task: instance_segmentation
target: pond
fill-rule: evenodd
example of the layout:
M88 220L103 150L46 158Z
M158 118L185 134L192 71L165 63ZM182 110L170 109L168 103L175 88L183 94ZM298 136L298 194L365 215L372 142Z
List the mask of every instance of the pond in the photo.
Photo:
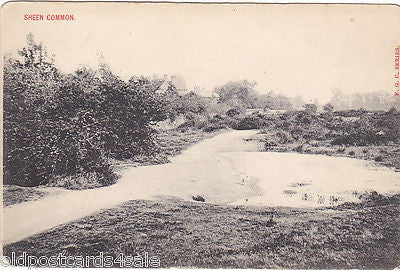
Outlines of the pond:
M327 206L334 205L348 201L358 201L364 192L375 191L385 194L400 193L400 173L386 167L377 166L372 162L350 158L292 153L258 152L232 152L227 154L237 170L241 172L248 178L255 178L257 186L262 190L261 195L236 201L235 204L250 204L274 206L285 206L306 207Z

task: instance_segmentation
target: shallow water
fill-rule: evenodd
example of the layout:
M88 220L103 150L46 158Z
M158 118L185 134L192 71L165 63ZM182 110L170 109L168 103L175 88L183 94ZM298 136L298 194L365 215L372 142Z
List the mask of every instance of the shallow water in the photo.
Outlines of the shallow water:
M258 178L257 184L262 190L262 195L236 201L235 204L250 204L276 206L310 207L334 205L348 201L358 201L361 194L371 190L386 194L400 193L400 173L389 168L377 166L372 162L342 157L335 157L294 153L256 152L239 152L237 153L225 153L232 161L237 169L250 177Z

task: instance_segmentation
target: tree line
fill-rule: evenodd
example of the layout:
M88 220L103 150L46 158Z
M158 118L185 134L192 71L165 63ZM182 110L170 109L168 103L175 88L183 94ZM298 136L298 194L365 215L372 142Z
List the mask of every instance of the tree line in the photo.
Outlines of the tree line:
M301 108L305 105L300 97L292 98L270 92L263 95L254 90L256 83L247 81L230 82L214 89L217 99L208 99L191 92L179 97L172 84L170 90L159 94L158 89L162 82L160 79L135 76L126 81L116 76L105 62L101 62L96 70L84 66L69 74L63 74L55 65L54 57L48 55L46 48L40 43L35 42L33 36L29 33L25 47L18 51L19 58L8 56L4 57L3 97L3 119L4 149L3 153L4 175L4 184L15 184L25 186L35 186L48 183L56 179L70 177L86 179L95 187L113 184L117 180L110 161L131 159L140 155L156 155L156 124L167 119L173 120L180 115L184 115L188 127L210 131L220 128L229 127L241 129L253 126L258 123L237 116L250 108L292 110ZM326 110L340 109L344 98L336 95L329 106L324 106ZM304 107L314 110L313 106Z

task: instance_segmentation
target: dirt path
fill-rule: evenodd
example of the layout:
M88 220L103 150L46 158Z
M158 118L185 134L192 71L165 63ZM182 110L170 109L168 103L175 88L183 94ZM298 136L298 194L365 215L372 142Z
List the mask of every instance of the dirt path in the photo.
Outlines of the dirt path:
M17 204L4 209L4 245L19 241L27 237L61 224L84 217L104 208L110 208L123 202L134 199L150 199L156 196L176 196L190 200L193 195L203 195L207 202L230 202L253 195L256 191L253 185L252 179L248 179L243 173L237 170L229 159L221 153L233 151L257 151L257 144L244 142L244 138L254 135L257 131L230 131L198 143L178 156L173 158L171 163L161 165L130 168L124 171L120 181L112 186L89 190L72 191L34 201Z

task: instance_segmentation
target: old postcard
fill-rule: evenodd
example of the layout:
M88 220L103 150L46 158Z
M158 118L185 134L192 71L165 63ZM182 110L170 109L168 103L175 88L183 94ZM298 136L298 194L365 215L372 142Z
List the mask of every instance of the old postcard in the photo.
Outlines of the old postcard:
M400 100L399 95L400 9L397 5L331 4L73 2L8 2L1 9L1 22L3 158L2 173L3 188L2 229L3 252L0 257L2 266L45 267L207 268L392 269L400 266Z

